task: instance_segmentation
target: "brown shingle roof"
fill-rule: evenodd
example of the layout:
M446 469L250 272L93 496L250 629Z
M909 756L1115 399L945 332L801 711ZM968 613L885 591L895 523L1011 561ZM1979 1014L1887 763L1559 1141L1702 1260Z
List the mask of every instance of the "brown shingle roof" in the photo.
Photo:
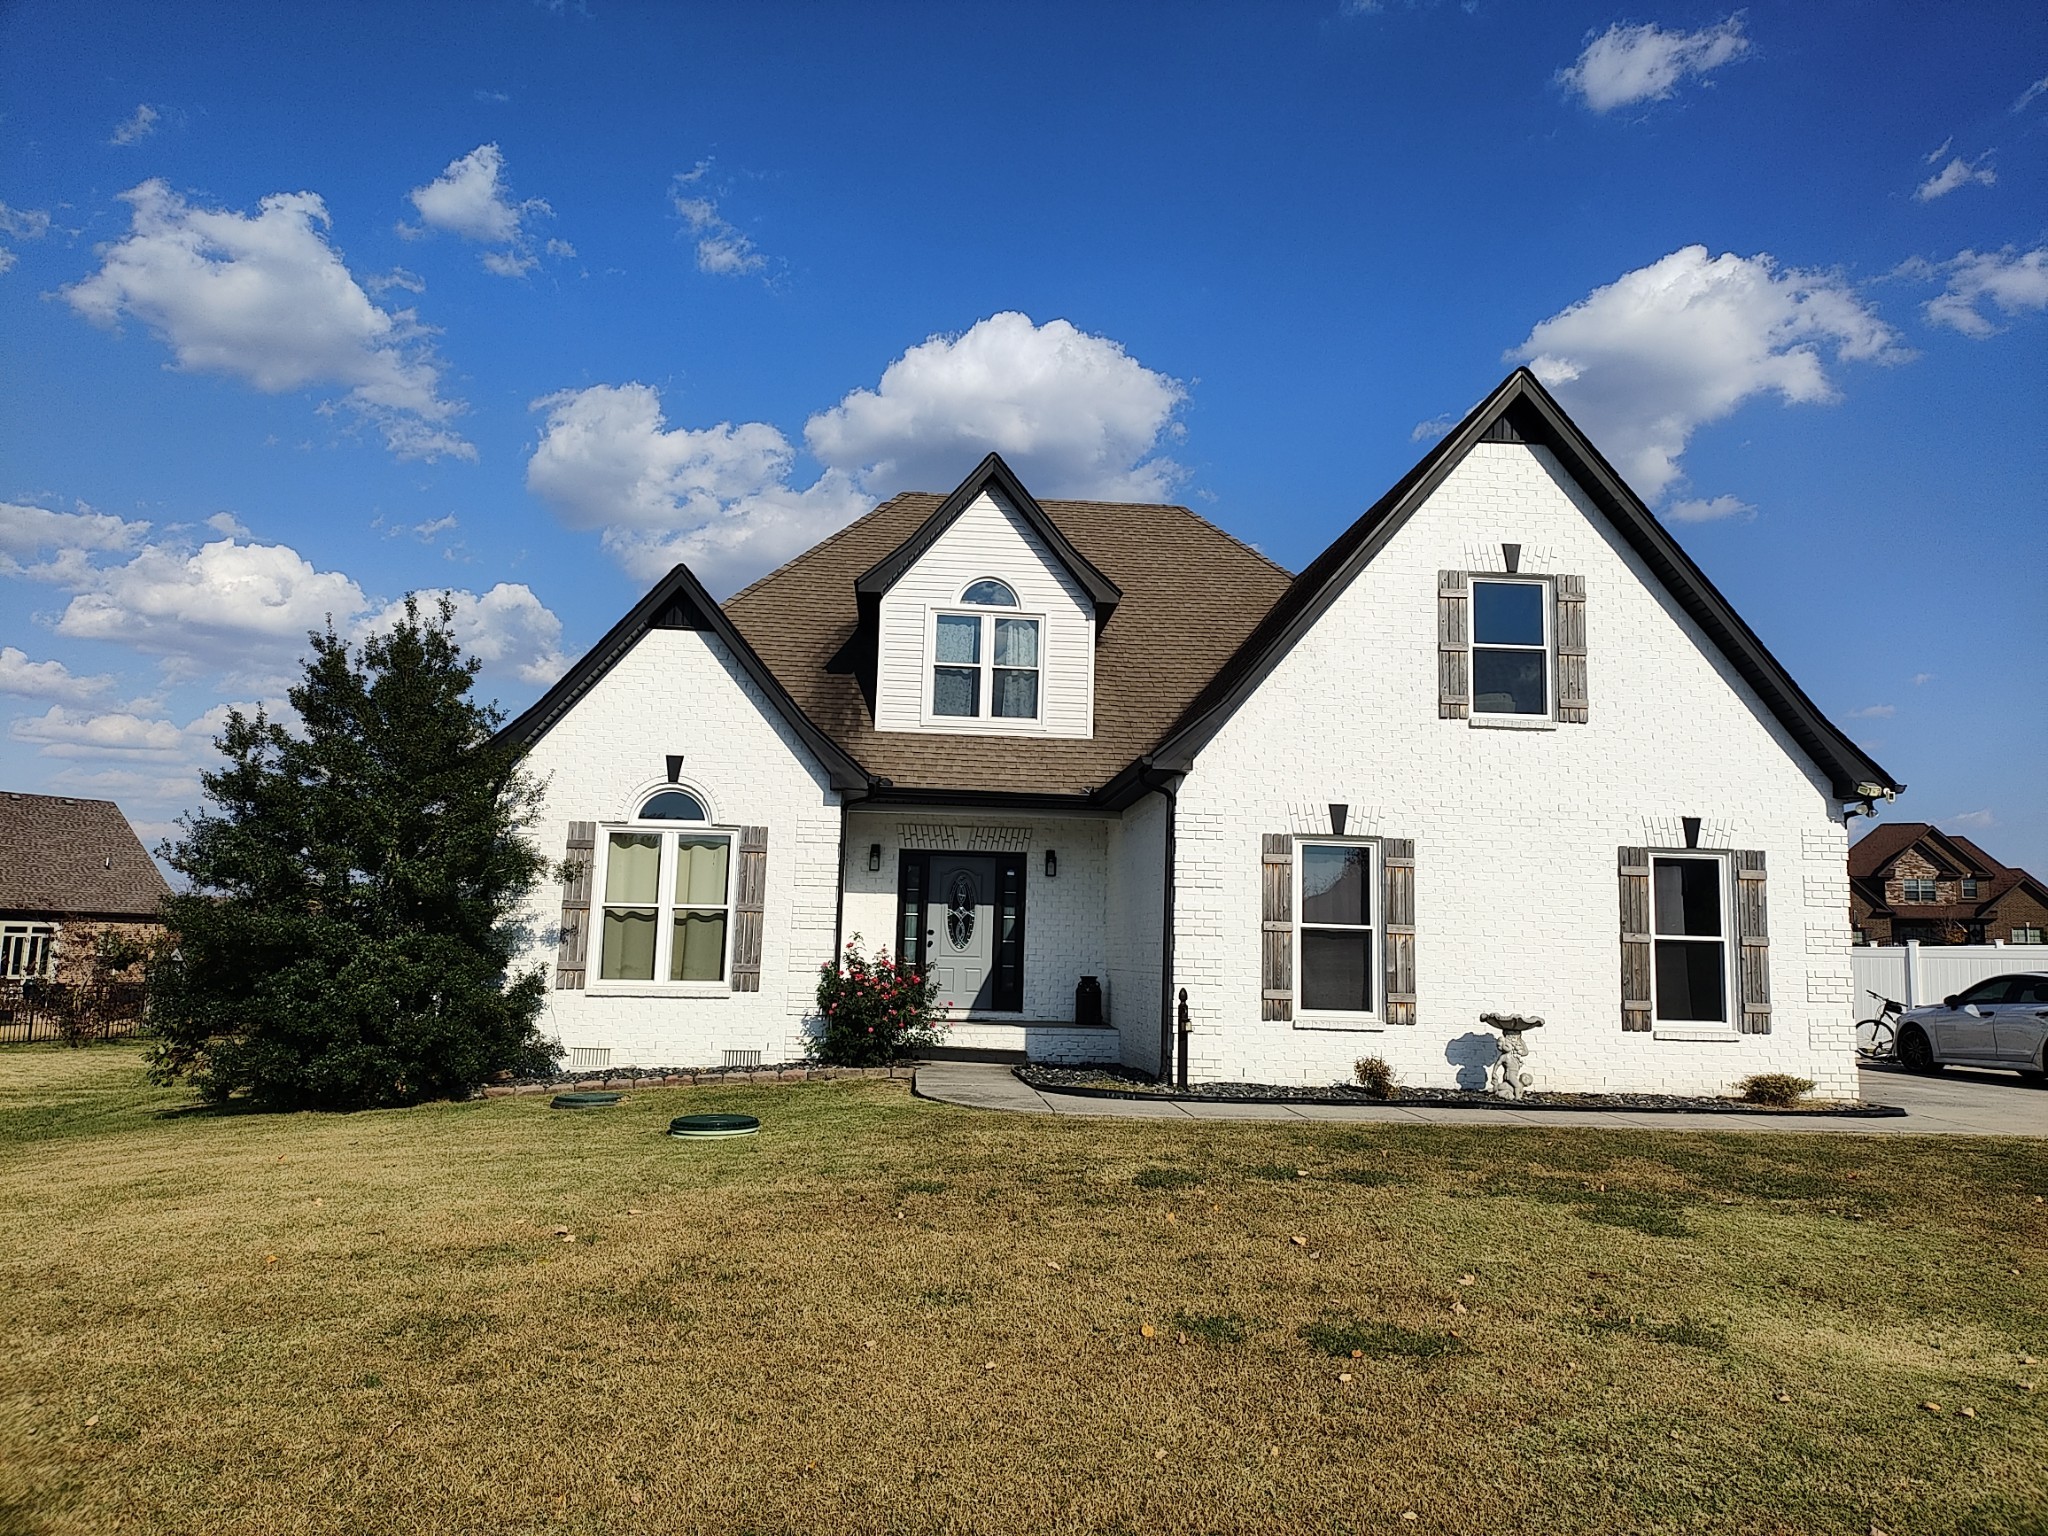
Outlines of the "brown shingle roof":
M1042 500L1038 504L1079 552L1122 590L1122 599L1098 641L1093 739L1030 739L877 732L858 678L851 669L826 671L858 627L855 580L914 534L945 498L929 493L904 493L728 600L723 610L811 720L873 774L891 779L898 789L951 789L1071 796L1100 787L1150 748L1287 588L1286 571L1181 506Z
M154 915L169 887L116 804L110 801L0 792L0 909L12 913L138 917Z

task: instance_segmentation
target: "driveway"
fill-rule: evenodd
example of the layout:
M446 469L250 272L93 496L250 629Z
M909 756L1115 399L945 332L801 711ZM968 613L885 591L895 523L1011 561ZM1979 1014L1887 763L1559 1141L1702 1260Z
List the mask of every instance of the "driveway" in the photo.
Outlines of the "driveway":
M1402 1124L1572 1126L1707 1132L1830 1132L1872 1135L1946 1134L2048 1136L2048 1090L2033 1088L2013 1074L1952 1069L1936 1078L1921 1078L1890 1068L1864 1068L1861 1083L1865 1099L1906 1109L1905 1116L1869 1119L1821 1115L1675 1114L1592 1111L1473 1110L1400 1105L1270 1105L1160 1100L1112 1100L1043 1092L1016 1080L1007 1065L939 1061L918 1066L913 1090L923 1098L970 1107L1012 1112L1186 1121L1221 1120L1335 1121Z

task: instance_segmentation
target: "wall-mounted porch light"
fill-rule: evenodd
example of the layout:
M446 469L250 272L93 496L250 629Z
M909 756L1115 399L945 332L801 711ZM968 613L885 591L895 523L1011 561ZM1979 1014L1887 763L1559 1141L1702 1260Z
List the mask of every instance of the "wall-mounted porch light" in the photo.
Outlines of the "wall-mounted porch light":
M878 842L870 845L868 856L868 868L870 872L879 872L881 868L882 848Z
M1044 858L1044 873L1046 878L1051 879L1057 878L1058 870L1058 864L1056 851L1047 848Z

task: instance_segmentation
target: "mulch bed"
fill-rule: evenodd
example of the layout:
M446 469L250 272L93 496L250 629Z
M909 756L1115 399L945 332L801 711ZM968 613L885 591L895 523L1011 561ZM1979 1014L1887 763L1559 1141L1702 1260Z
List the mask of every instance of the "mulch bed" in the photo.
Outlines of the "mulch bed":
M1044 1091L1099 1098L1357 1106L1387 1104L1437 1108L1651 1112L1686 1114L1771 1114L1789 1116L1821 1115L1872 1118L1904 1116L1905 1109L1861 1101L1810 1101L1791 1108L1778 1108L1725 1097L1643 1093L1531 1093L1519 1100L1507 1101L1488 1094L1452 1089L1403 1086L1393 1099L1379 1099L1351 1085L1295 1086L1238 1082L1206 1083L1183 1088L1161 1085L1129 1069L1112 1065L1069 1067L1027 1063L1013 1068L1014 1075L1028 1086Z
M625 1091L689 1085L729 1085L855 1078L893 1078L907 1080L912 1076L917 1063L906 1061L891 1066L863 1067L830 1066L805 1060L754 1067L720 1068L615 1068L599 1073L565 1074L544 1078L519 1079L484 1087L481 1096L489 1098L574 1091Z

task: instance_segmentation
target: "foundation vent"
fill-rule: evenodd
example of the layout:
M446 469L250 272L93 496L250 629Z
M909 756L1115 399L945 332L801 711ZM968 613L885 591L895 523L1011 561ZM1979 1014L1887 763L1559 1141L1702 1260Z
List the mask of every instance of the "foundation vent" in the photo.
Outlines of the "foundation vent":
M569 1066L572 1071L584 1071L608 1068L611 1064L611 1049L604 1047L572 1047L569 1052Z
M736 1050L728 1049L723 1052L723 1065L727 1068L757 1068L761 1065L762 1053L760 1049L746 1050Z

